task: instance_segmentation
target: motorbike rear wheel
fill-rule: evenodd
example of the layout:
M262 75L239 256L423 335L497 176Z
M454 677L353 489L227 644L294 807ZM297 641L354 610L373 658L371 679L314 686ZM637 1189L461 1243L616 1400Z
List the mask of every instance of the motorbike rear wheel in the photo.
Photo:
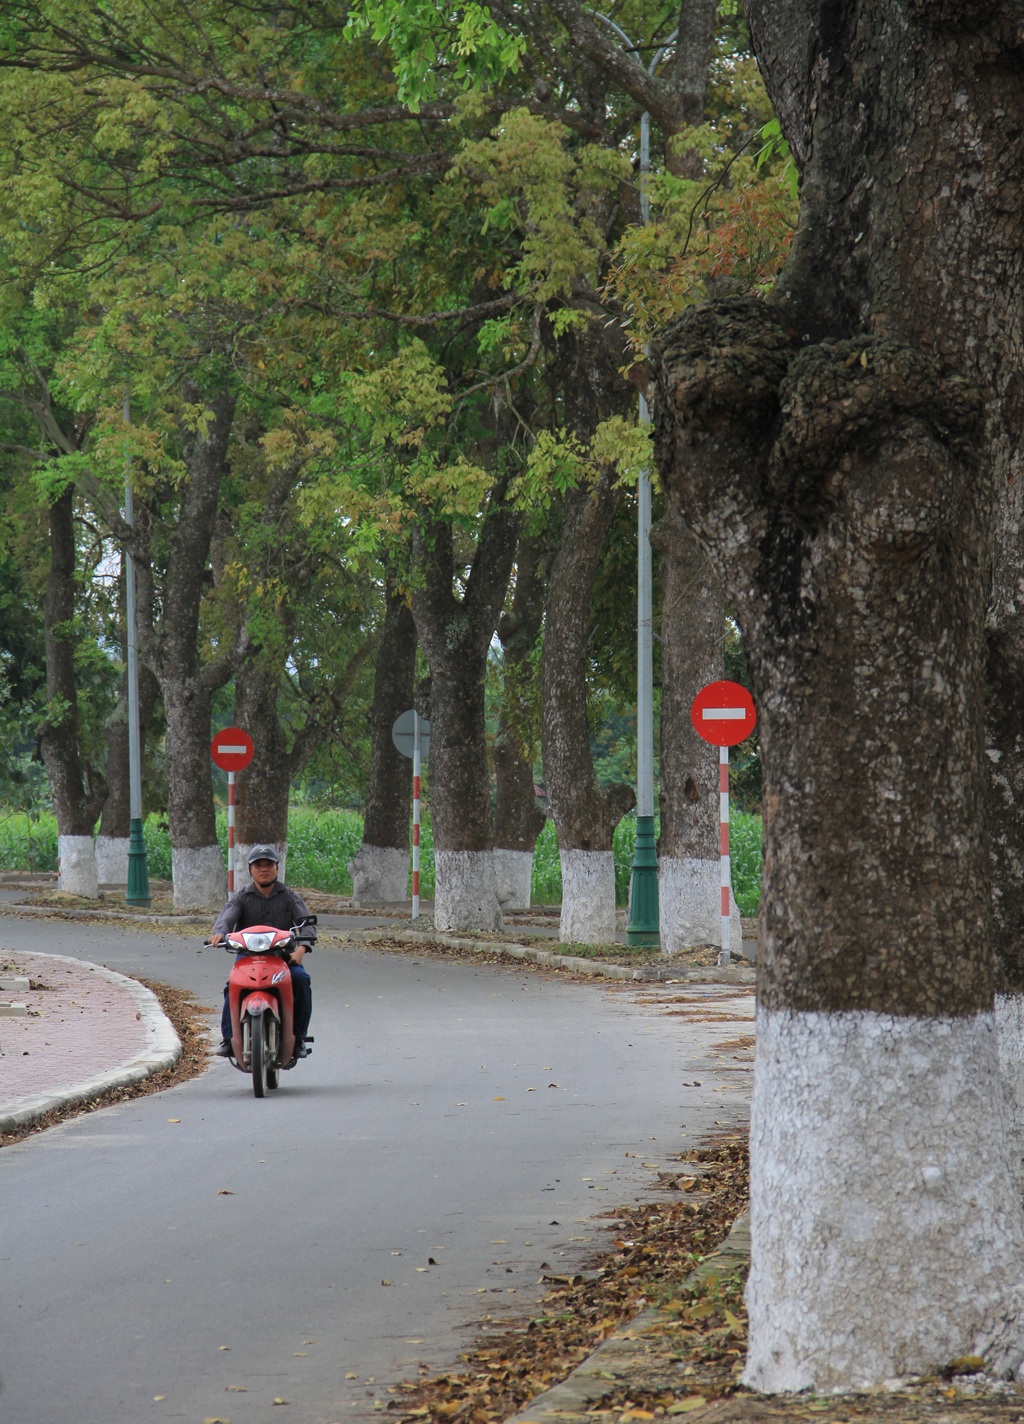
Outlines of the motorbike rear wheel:
M264 1013L251 1022L251 1071L254 1096L258 1098L264 1098L267 1094L269 1065L272 1061L269 1042L270 1016Z

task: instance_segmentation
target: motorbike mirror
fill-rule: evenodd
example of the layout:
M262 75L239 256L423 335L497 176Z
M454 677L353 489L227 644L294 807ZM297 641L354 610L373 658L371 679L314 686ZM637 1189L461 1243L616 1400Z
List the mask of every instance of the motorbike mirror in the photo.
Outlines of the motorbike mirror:
M313 914L302 918L298 922L296 928L301 928L310 925L317 925L317 915Z

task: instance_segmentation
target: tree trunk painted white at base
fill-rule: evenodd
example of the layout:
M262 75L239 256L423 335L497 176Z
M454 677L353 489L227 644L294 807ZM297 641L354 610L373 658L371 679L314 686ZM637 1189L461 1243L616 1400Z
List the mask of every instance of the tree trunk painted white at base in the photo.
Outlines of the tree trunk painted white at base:
M722 936L721 895L721 859L676 858L662 856L659 860L659 912L662 955L669 956L692 946L710 944L720 946ZM739 953L742 936L741 917L735 898L731 896L730 929L730 948L732 953Z
M532 885L533 853L526 851L521 851L505 848L495 848L493 853L498 900L503 910L524 910L530 908Z
M562 903L559 938L562 943L610 943L615 939L616 923L614 855L612 851L562 850L560 854L562 881Z
M939 1019L861 1011L838 1013L759 1009L751 1126L751 1266L747 1289L750 1329L744 1384L760 1392L859 1390L940 1367L959 1355L982 1355L991 1373L1015 1373L1024 1354L1024 1226L1008 1159L994 1013Z
M999 1060L1007 1122L1007 1140L1011 1167L1019 1197L1024 1201L1024 995L997 995L995 1001L995 1015Z
M227 899L227 877L223 850L216 845L197 848L172 848L173 906L175 910L202 910L219 911Z
M86 898L95 898L99 895L94 841L91 835L58 835L59 874L58 889L63 892Z
M364 841L348 866L353 881L352 902L354 906L395 902L407 900L409 895L410 854L408 850L372 845Z
M235 843L235 891L243 888L249 883L251 876L248 865L248 857L253 847L251 843ZM278 872L278 879L286 883L287 842L274 842L275 849L279 857Z
M453 932L500 929L502 925L501 909L497 898L493 855L491 851L435 851L435 879L434 912L435 927L439 930Z
M114 837L98 835L95 842L96 877L99 884L127 885L128 877L128 862L130 843L130 837Z

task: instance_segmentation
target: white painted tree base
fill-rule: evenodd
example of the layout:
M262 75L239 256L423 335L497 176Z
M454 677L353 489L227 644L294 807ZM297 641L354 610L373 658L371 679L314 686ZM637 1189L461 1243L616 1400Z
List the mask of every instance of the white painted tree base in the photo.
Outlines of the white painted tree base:
M95 840L96 877L99 884L127 885L128 875L128 861L130 842L129 837L113 837L100 835Z
M409 892L410 852L404 849L377 846L363 842L348 866L353 882L352 902L355 906L371 904L390 903L407 900Z
M997 995L995 1001L995 1016L1000 1068L1007 1122L1007 1140L1011 1167L1019 1197L1024 1201L1024 995Z
M859 1390L926 1373L961 1355L981 1355L993 1374L1014 1374L1024 1357L1024 1225L1008 1159L994 1013L958 1019L903 1018L879 1013L800 1013L759 1009L751 1126L751 1269L746 1293L751 1325L744 1384L760 1392Z
M236 842L234 850L235 860L235 891L240 890L250 881L251 875L248 865L248 857L252 849L252 844ZM287 842L275 842L274 845L279 857L278 872L278 879L286 883ZM258 844L267 844L265 841Z
M721 859L676 858L660 856L658 881L661 954L668 956L697 945L711 944L720 946L722 937L721 894ZM730 949L732 954L739 955L742 936L741 916L735 899L731 897L730 930Z
M483 931L501 929L502 917L496 891L493 855L491 851L435 851L435 879L434 912L435 928L444 932Z
M227 897L227 876L223 851L218 845L196 848L172 848L173 906L175 910L203 910L220 911Z
M58 889L63 892L86 898L98 898L98 882L94 842L92 835L58 835L59 872Z
M562 943L611 943L615 939L616 923L614 855L612 851L602 852L561 849L560 854L562 881L562 902L559 938Z
M531 903L533 856L531 852L496 847L493 853L498 900L503 910L529 910Z

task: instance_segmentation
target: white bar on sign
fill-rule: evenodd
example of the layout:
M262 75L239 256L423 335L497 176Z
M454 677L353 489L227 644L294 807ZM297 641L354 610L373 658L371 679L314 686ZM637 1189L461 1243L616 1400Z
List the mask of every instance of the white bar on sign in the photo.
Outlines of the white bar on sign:
M245 754L247 747L239 745L219 745L217 749L219 754Z
M747 715L746 709L738 707L728 707L724 708L702 708L702 719L707 720L743 720Z

